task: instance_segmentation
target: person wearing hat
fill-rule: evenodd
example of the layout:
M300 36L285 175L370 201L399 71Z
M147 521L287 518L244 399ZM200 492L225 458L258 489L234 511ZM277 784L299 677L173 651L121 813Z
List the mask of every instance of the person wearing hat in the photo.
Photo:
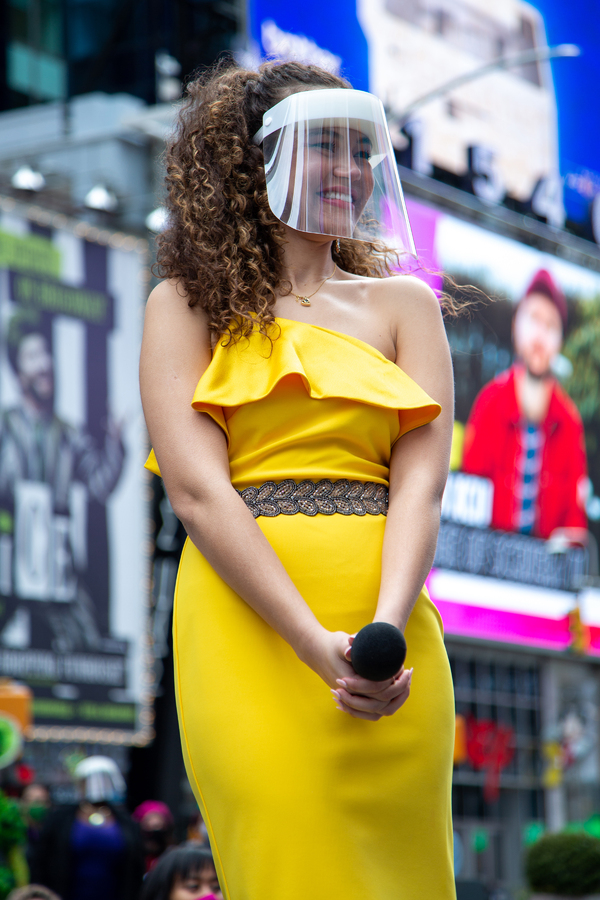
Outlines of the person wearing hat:
M90 756L78 763L73 772L81 794L81 802L56 807L46 819L32 863L31 874L34 881L56 892L65 900L136 900L143 881L143 848L137 823L133 822L121 804L125 791L125 781L115 761L106 756Z
M567 319L567 306L564 294L548 271L541 268L534 276L516 310L513 321L514 364L484 387L475 400L465 430L463 469L466 473L488 478L493 482L494 494L491 528L529 534L545 539L560 537L568 543L585 543L587 531L585 504L588 481L583 425L578 410L552 374L552 364L561 350Z
M132 814L133 821L139 824L144 847L145 867L145 872L150 871L167 848L174 844L174 819L170 809L164 802L153 800L147 800L136 807Z

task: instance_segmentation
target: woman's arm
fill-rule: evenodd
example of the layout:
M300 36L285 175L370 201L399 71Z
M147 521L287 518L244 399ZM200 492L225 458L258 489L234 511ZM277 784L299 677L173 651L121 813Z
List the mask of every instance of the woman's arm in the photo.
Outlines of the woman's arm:
M410 277L398 309L397 326L397 364L442 407L442 412L434 421L403 436L393 448L390 470L390 499L383 548L381 585L375 620L391 622L404 631L411 611L433 563L439 526L442 496L448 474L454 412L453 379L450 353L438 300L425 283Z
M342 632L330 633L321 626L296 588L244 502L231 485L226 442L222 430L208 415L191 409L191 400L198 380L210 363L210 338L205 314L197 308L190 309L184 296L173 283L163 282L152 292L147 305L140 366L141 395L148 429L171 504L193 542L223 580L259 614L330 687L334 687L337 679L352 676L357 688L373 689L373 685L355 676L344 655L348 647L348 635ZM377 686L379 690L390 685L389 681Z
M394 446L391 456L389 506L384 535L380 591L374 620L392 623L403 631L433 562L439 526L442 496L448 473L454 409L451 359L438 300L430 289L416 278L406 277L400 286L392 278L385 283L382 305L388 301L389 321L395 322L396 363L443 408L437 419L404 435ZM338 698L342 709L353 716L372 719L394 714L408 698L412 673L403 671L392 686L380 694L371 691L368 698L355 695L362 692L350 678L338 683Z

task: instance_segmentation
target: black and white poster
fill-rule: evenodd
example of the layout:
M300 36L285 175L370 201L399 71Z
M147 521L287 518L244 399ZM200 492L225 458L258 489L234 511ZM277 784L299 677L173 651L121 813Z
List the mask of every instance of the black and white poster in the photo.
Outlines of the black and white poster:
M99 730L121 742L148 725L145 690L148 577L147 524L147 477L142 468L146 441L140 404L137 373L147 266L145 241L101 230L39 210L24 216L6 200L0 209L0 675L25 682L34 690L34 734L50 737L99 738Z

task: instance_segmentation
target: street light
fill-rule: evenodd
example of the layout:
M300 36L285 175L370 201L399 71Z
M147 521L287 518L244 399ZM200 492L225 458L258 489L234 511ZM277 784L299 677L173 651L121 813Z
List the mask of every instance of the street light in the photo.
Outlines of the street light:
M105 212L112 213L116 212L118 205L118 200L115 193L102 184L95 184L86 195L84 199L84 205L89 209Z
M165 230L169 225L169 218L168 211L164 206L159 206L146 216L145 221L146 227L151 231L158 234Z
M430 91L413 101L398 114L392 114L391 118L397 126L402 127L416 110L454 89L479 78L493 71L512 68L554 58L575 57L581 55L581 49L575 44L562 44L555 47L547 47L528 50L498 58L471 71L457 77Z
M167 103L176 101L181 97L182 83L178 77L181 71L181 64L165 50L155 53L156 95L159 102Z
M14 188L21 190L32 191L37 192L42 190L46 184L44 176L38 171L33 169L26 164L19 167L13 175L11 179L11 183Z

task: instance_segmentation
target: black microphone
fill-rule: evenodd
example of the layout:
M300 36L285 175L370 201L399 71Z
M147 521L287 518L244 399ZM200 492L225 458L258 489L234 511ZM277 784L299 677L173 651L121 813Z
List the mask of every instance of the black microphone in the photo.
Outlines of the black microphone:
M363 627L356 635L352 644L350 661L357 675L371 681L384 681L393 677L401 668L404 662L407 651L406 641L401 631L393 625L385 622L374 622Z

